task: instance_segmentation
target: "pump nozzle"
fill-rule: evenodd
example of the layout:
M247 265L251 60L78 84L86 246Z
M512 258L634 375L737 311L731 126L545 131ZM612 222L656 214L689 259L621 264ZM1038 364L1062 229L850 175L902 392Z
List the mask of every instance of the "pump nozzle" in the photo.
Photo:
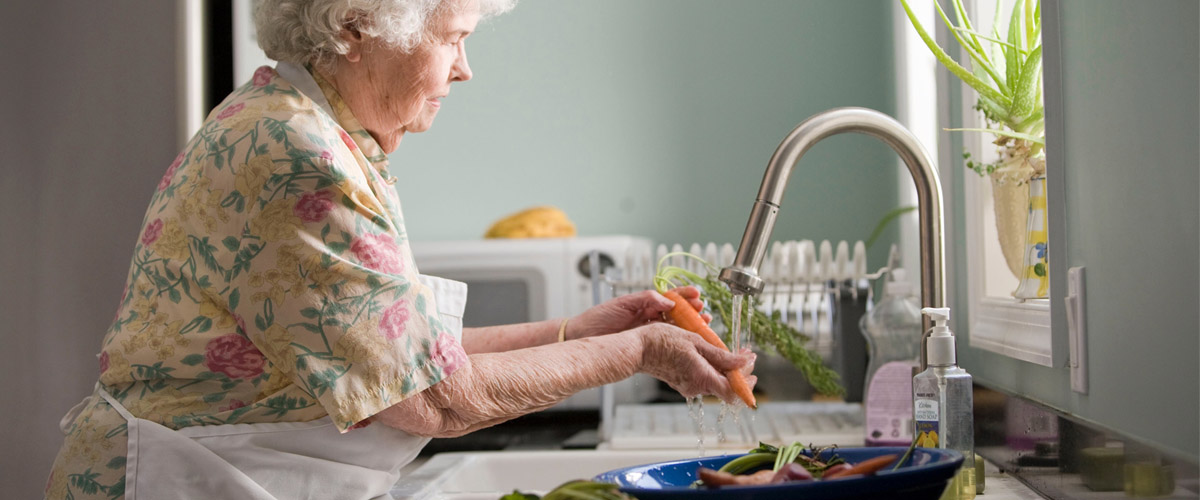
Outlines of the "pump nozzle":
M938 308L926 307L921 310L922 313L929 316L936 326L945 326L945 323L949 321L950 317L950 308Z
M950 317L950 308L923 308L922 313L930 317L934 325L930 331L926 345L928 365L949 366L956 364L956 354L953 334L946 324Z

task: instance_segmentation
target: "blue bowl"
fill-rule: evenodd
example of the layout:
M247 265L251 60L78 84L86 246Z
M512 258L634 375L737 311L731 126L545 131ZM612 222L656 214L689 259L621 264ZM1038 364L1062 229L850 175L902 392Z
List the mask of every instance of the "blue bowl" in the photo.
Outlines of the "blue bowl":
M870 476L859 476L826 481L801 481L759 486L733 486L716 489L694 488L690 486L698 479L697 470L701 467L716 469L743 454L682 460L629 467L611 471L595 476L597 481L615 483L625 492L641 500L670 499L684 497L712 500L763 499L843 500L860 499L937 500L963 462L963 456L958 451L918 447L901 467L895 470L887 469ZM907 447L873 447L869 448L843 448L832 451L848 462L855 463L882 455L895 454L902 457ZM828 458L830 451L825 451L819 458Z

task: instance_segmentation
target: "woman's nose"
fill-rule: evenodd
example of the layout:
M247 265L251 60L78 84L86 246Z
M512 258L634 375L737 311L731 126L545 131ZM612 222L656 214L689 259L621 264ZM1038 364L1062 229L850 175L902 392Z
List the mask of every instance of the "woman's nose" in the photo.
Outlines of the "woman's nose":
M455 62L452 75L453 75L453 81L467 81L471 79L473 75L468 62L465 50L465 43L462 48L460 48L458 56Z

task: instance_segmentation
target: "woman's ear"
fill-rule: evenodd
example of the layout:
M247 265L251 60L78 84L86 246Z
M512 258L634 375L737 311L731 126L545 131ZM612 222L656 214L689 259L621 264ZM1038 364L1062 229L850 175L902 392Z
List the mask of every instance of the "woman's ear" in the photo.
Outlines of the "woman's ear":
M359 28L361 15L354 15L345 21L339 36L343 41L347 43L347 51L344 56L348 62L358 62L361 58L362 53L364 49L365 38Z

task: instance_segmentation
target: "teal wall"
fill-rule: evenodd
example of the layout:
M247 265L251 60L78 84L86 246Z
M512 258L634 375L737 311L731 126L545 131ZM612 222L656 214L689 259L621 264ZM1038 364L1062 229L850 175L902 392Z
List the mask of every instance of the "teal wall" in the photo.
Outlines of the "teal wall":
M1041 367L959 345L962 361L981 382L1040 401L1197 462L1200 455L1200 318L1196 315L1200 299L1200 40L1200 4L1192 0L1133 2L1118 0L1052 0L1043 3L1047 31L1058 29L1061 52L1046 51L1045 65L1060 68L1061 89L1053 89L1053 76L1047 73L1048 153L1048 190L1063 197L1050 205L1053 333L1056 353L1065 352L1067 335L1062 302L1067 267L1086 266L1087 348L1090 390L1087 396L1071 392L1068 368ZM957 273L963 276L963 254L959 251ZM958 302L966 303L965 287L959 286ZM1058 27L1049 24L1057 7Z
M703 0L521 0L513 12L483 23L466 44L475 79L454 86L430 132L408 136L392 158L409 232L414 240L479 239L493 220L531 205L552 204L565 210L583 235L638 234L661 242L738 241L769 158L783 136L808 116L836 106L867 106L894 115L894 84L889 1L881 0L847 2L839 0L734 2ZM865 239L881 216L896 205L896 157L888 148L864 136L836 137L817 146L803 160L792 180L775 234L776 239ZM882 265L886 242L873 249L871 261Z

